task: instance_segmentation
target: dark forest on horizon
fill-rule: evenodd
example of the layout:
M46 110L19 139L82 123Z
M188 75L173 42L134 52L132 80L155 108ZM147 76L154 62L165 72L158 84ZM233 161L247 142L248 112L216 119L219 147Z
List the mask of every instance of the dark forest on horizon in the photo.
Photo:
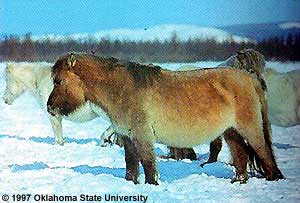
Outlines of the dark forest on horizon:
M37 40L33 40L30 33L20 37L11 35L0 38L0 61L46 61L53 62L60 56L68 52L81 52L92 53L104 57L111 57L145 63L146 62L188 62L205 61L209 60L214 61L221 61L236 53L236 51L246 48L252 48L260 52L265 56L267 60L290 61L300 61L300 33L291 33L285 38L274 37L260 42L243 42L239 43L234 41L230 38L220 43L213 39L202 40L196 39L191 39L186 41L182 41L177 37L176 32L170 39L162 42L157 40L153 41L128 41L112 40L104 38L97 40L92 37L80 40L76 40L69 38L59 41L54 41L49 39Z

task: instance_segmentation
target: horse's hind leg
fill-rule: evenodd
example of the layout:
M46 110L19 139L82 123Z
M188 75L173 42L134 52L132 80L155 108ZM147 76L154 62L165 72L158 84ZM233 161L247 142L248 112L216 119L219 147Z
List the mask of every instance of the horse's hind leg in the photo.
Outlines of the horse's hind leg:
M210 150L209 157L208 161L205 162L200 165L202 167L206 164L216 162L218 157L218 155L222 148L222 138L221 136L217 138L210 143Z
M262 173L266 178L268 180L276 180L284 178L277 166L273 152L272 148L271 131L270 122L269 124L267 105L265 98L264 92L259 86L255 86L255 94L257 94L258 98L245 94L240 96L236 98L236 122L237 126L236 128L240 134L247 142L253 150L249 150L249 155L255 159L253 162L255 161L257 166L262 169Z
M282 179L284 178L278 167L276 163L271 144L270 138L264 136L262 130L260 130L250 125L247 128L240 131L242 136L246 139L248 143L252 148L255 153L254 155L255 157L256 165L261 165L264 174L261 174L265 176L267 180L275 180Z
M248 179L247 169L248 157L247 146L244 140L235 129L231 128L229 129L228 129L224 132L224 136L225 140L229 146L233 160L233 165L235 166L236 170L236 176L232 179L231 183L239 181L241 183L245 183Z

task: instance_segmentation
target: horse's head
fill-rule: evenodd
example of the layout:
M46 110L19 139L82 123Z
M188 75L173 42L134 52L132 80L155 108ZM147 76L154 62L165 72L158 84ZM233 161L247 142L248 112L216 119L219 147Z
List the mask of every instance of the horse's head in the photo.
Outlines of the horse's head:
M18 72L18 67L15 67L15 64L9 63L8 63L6 67L5 75L6 79L6 88L4 92L3 99L5 103L11 105L17 97L18 98L25 90L25 86L22 81L22 72L21 74L19 70Z
M259 75L263 73L265 68L265 59L263 55L259 52L254 50L255 49L243 49L245 50L238 51L236 57L235 63L234 66L235 68L244 69L251 73L251 72L257 74L255 75Z
M57 61L53 67L52 74L54 85L54 87L49 97L47 104L47 109L50 114L55 115L64 115L66 116L73 112L78 108L82 106L86 102L85 95L85 86L83 82L80 78L75 72L76 60L74 54L69 54L64 56Z

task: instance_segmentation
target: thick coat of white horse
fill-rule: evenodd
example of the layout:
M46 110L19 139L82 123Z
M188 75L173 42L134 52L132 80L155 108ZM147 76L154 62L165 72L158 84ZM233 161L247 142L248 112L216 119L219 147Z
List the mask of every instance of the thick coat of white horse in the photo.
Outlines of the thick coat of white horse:
M272 124L284 127L288 127L298 125L300 124L300 70L296 70L285 73L280 73L272 69L267 68L263 74L264 77L267 84L268 89L267 94L267 101L269 109L269 118Z
M3 98L4 102L9 105L13 104L14 100L20 96L26 91L31 93L37 100L42 108L46 110L47 101L50 94L53 88L53 80L51 76L51 71L53 64L49 63L41 62L31 63L23 62L21 63L7 63L6 70L6 87ZM72 121L77 122L85 122L93 119L97 117L97 114L92 111L90 107L86 106L78 110L78 112L66 117L55 117L48 114L56 140L56 143L63 145L64 143L62 128L62 118ZM108 136L112 133L110 128L105 131L104 135Z
M289 127L294 126L300 124L300 70L296 70L285 73L280 73L270 68L266 68L262 74L262 75L266 82L267 86L267 93L266 91L267 98L269 119L271 124L283 127ZM183 71L197 69L197 67L193 66L183 66L176 70Z

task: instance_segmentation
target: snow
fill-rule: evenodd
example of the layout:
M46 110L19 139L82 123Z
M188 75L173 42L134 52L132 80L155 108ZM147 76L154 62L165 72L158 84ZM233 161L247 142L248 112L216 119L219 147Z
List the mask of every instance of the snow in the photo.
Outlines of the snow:
M159 63L154 63L154 65L159 65L164 68L170 69L171 70L175 70L183 66L194 66L202 68L211 67L215 67L224 61L199 61L201 62L191 63L163 63L157 64ZM288 72L293 70L300 69L300 62L285 62L285 63L277 61L266 61L266 67L269 68L275 69L276 71L283 72Z
M196 147L198 161L185 160L179 161L157 158L158 168L160 175L159 186L144 184L144 174L139 175L141 184L136 185L124 179L125 172L124 149L117 146L101 147L100 135L110 124L100 119L81 124L64 121L63 128L67 143L63 146L54 145L54 138L52 134L52 130L45 111L39 108L37 103L28 93L15 100L14 105L10 106L0 102L0 181L0 195L19 193L69 195L78 195L83 194L104 196L105 194L122 195L141 195L148 196L147 202L208 202L212 201L239 202L299 202L300 198L299 190L300 186L300 126L285 128L272 126L274 147L278 165L287 179L271 182L255 177L251 177L246 185L237 183L231 184L230 180L234 173L234 168L225 163L231 162L228 147L224 146L221 152L217 163L210 164L202 168L198 166L208 158L209 145L207 144ZM267 62L267 66L282 72L286 72L295 69L300 69L300 63L293 63ZM193 65L201 67L206 67L219 64L219 62L199 62L191 64L158 64L164 67L174 70L183 65ZM0 96L2 96L5 86L5 80L3 74L5 66L2 62L0 66ZM167 147L157 143L155 150L158 155L167 153Z
M280 24L279 23L279 27L282 29L287 29L300 28L300 23L298 22L289 22Z
M80 33L68 35L53 35L53 34L41 36L33 36L33 40L43 40L50 39L56 41L66 40L71 39L77 40L90 39L100 40L103 38L107 38L113 40L119 39L117 40L144 41L152 41L157 40L161 41L170 40L175 32L179 40L186 41L189 39L195 39L195 38L204 40L209 39L214 39L218 42L222 42L231 39L237 42L248 42L252 40L234 35L222 30L216 28L208 27L202 27L194 25L176 24L167 24L165 25L160 25L147 28L131 29L123 28L107 30L101 30L97 32L92 34L88 33Z

